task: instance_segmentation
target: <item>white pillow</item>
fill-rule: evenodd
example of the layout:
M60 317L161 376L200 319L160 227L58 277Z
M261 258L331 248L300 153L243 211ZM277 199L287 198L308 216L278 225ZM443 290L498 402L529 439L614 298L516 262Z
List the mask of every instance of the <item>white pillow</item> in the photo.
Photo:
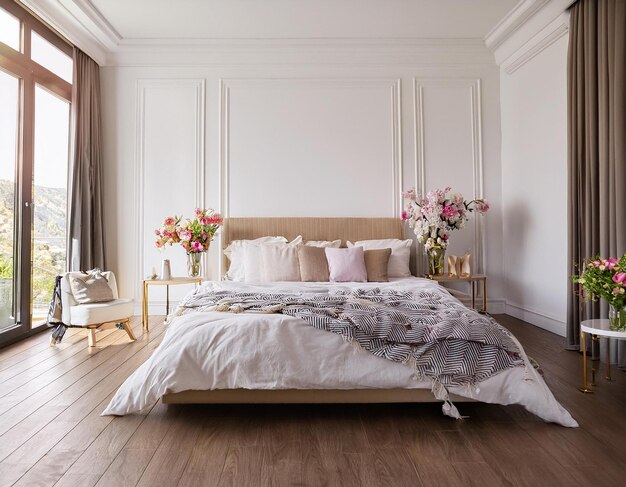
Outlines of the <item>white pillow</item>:
M302 243L302 237L298 235L292 242L288 243L278 242L280 243L268 242L262 242L256 245L244 244L244 256L243 260L244 276L244 281L249 282L262 282L264 279L264 274L263 263L261 255L261 247L266 246L296 246Z
M361 246L365 250L390 248L392 252L389 259L388 270L388 277L411 277L409 265L412 243L411 239L404 240L394 239L382 239L378 240L368 240L353 242L347 241L347 247Z
M262 263L263 281L271 282L280 281L301 281L298 254L298 245L262 245L260 248Z
M307 246L325 248L340 248L341 246L341 240L339 239L337 240L330 241L326 241L310 240L306 241L304 245Z
M235 240L230 243L223 252L230 261L230 265L225 277L229 280L234 281L245 281L244 255L245 251L244 249L246 245L258 245L270 243L273 244L287 244L287 238L280 236L268 236L252 240Z

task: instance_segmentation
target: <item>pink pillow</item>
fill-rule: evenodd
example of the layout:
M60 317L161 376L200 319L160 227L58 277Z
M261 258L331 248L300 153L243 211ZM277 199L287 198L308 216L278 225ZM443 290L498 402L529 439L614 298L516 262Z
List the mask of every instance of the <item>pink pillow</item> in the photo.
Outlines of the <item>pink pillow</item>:
M343 248L328 248L324 248L329 269L329 282L367 282L367 274L364 256L364 252L362 247Z

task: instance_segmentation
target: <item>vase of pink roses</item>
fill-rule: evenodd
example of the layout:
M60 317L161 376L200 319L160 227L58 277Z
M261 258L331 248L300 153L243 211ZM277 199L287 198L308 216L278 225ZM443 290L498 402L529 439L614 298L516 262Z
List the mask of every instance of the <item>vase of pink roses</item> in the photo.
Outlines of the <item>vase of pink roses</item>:
M445 252L449 244L449 238L450 232L463 228L469 219L469 214L475 211L482 215L490 209L488 202L483 198L468 201L459 193L452 193L450 187L443 188L428 192L424 198L418 196L414 188L408 191L403 192L403 196L407 200L407 204L402 214L402 220L407 221L417 236L418 242L423 244L428 258L429 275L442 275L444 271Z
M188 255L187 268L189 276L198 277L201 273L202 254L209 250L211 241L223 223L223 219L220 214L211 209L204 209L196 208L195 213L195 218L191 219L174 216L165 218L163 225L160 229L155 230L156 239L155 244L158 249L178 243L183 247Z
M596 300L603 297L609 304L609 321L611 330L618 331L626 330L626 253L620 259L611 257L606 259L597 256L583 263L583 271L578 275L571 276L572 281L579 284L583 290L582 296L588 300Z

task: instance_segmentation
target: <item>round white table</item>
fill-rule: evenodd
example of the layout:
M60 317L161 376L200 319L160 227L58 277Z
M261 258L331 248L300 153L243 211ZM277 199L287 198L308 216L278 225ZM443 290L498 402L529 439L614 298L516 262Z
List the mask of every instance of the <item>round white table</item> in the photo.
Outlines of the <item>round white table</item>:
M578 389L585 394L594 392L588 387L587 378L586 334L592 334L592 341L597 341L601 335L606 337L608 342L612 338L620 340L626 340L626 331L615 331L610 329L610 324L608 319L593 319L581 321L581 346L583 353L583 386ZM606 380L611 381L610 348L610 343L607 343L607 369ZM592 380L591 385L595 385L595 369L593 369Z

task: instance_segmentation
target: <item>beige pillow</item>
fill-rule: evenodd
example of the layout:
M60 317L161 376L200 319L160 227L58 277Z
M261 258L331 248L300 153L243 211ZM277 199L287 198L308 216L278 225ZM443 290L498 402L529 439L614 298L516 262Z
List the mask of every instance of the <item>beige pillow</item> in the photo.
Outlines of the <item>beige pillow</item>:
M262 265L262 281L270 282L281 281L300 281L300 272L298 258L298 246L284 245L261 245L260 250Z
M393 239L381 239L377 240L364 240L353 243L348 240L347 247L360 246L365 250L380 249L390 248L392 251L389 261L388 274L389 277L410 277L411 274L409 266L411 250L413 241L410 239L405 240Z
M83 275L79 274L69 274L70 287L74 298L79 304L86 304L112 301L114 298L112 290L103 274L97 268Z
M306 246L302 246L298 248L298 255L300 270L300 275L303 282L329 282L329 270L324 247Z
M385 249L379 249L365 250L364 253L365 265L367 273L367 278L368 282L388 282L388 269L389 261L392 251L390 247Z
M341 248L341 241L339 238L338 240L330 241L310 240L305 242L305 246L319 247Z

